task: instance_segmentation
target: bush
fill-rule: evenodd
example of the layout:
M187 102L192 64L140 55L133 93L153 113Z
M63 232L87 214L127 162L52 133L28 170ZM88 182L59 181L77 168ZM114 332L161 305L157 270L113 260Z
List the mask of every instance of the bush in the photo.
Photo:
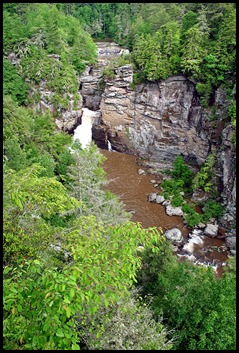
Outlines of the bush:
M212 218L214 218L218 219L223 216L224 210L222 205L213 200L209 200L205 203L204 208L204 212L202 216L204 222L206 222Z
M109 66L106 66L103 70L102 75L103 73L103 78L106 79L114 79L115 77L115 73L113 68Z
M189 167L186 165L182 156L177 156L174 161L173 164L173 169L171 172L172 177L177 180L178 179L182 180L183 186L184 188L188 188L191 187L192 181L192 176L193 174Z
M197 83L196 88L197 91L200 97L200 102L202 106L202 107L207 108L208 106L209 99L212 91L212 88L210 83Z
M182 210L185 214L184 213L184 218L186 222L189 227L193 227L200 223L201 221L201 215L195 211L195 208L187 203L186 203L182 206Z
M192 185L194 190L198 188L200 188L206 192L210 192L212 189L213 185L211 181L213 174L213 168L215 164L215 155L213 154L209 154L205 162L201 167L197 174L195 176L192 181Z
M182 195L178 194L179 195L173 195L173 196L171 200L171 205L175 207L178 207L182 205L184 201L184 197L183 199Z
M171 350L235 350L236 338L236 276L235 271L223 274L222 278L216 279L212 269L198 266L186 261L180 262L174 259L168 262L169 258L164 256L164 251L157 254L146 252L142 253L142 265L137 276L140 292L146 303L150 302L150 308L154 311L155 315L163 315L164 322L168 329L174 330L172 334L176 339Z

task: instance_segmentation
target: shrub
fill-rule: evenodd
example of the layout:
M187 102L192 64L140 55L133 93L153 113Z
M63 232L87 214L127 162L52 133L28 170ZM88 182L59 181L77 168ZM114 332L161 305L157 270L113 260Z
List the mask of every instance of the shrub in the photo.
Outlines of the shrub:
M115 73L113 67L109 66L106 66L103 70L102 74L104 79L114 79L115 75Z
M202 217L204 222L206 222L212 218L216 218L218 219L223 216L223 206L215 201L213 200L208 200L205 204L204 208L204 212Z
M171 202L172 206L177 207L182 205L184 201L184 197L183 199L182 195L178 194L179 195L173 195L173 196L171 200Z
M189 227L193 227L201 222L201 215L195 211L195 208L187 203L186 203L182 206L182 210L185 214L184 213L184 218L186 222Z
M174 259L169 261L168 257L164 255L164 252L157 254L148 251L142 253L142 265L137 276L140 293L143 297L146 303L150 302L150 307L154 312L156 316L162 314L167 328L173 330L173 335L176 339L171 350L235 350L236 338L236 275L233 269L228 273L223 274L222 278L216 279L211 268L205 268L201 266L196 266L189 262L178 262Z
M215 163L215 155L213 154L209 154L205 162L201 167L200 170L195 176L192 181L192 185L193 189L201 188L206 192L208 192L212 190L213 183L212 185L211 181L213 174L213 169L212 169Z

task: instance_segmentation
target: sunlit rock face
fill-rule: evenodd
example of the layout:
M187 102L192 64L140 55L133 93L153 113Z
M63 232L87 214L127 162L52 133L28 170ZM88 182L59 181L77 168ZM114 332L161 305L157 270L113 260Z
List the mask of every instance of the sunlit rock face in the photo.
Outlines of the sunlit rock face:
M172 163L176 156L182 154L186 160L193 162L196 166L203 163L208 155L209 147L209 143L202 116L202 109L198 104L194 84L182 76L171 77L166 80L153 83L146 83L139 85L133 90L132 87L133 69L129 64L115 70L115 78L106 82L106 86L102 96L100 107L102 114L102 122L109 127L109 133L112 134L112 142L116 149L123 151L137 152L141 157L149 158L164 168Z

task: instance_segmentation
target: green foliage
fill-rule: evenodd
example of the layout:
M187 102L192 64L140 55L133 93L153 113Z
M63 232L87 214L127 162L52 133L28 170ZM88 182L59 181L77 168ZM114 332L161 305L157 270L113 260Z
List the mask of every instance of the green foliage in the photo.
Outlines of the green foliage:
M76 164L70 166L68 175L69 181L69 187L70 194L78 200L82 202L81 206L78 210L79 215L94 215L96 219L102 221L106 224L115 224L129 220L130 214L124 211L122 202L119 201L116 196L109 192L105 192L107 181L105 172L101 166L105 158L99 151L96 145L92 142L89 147L75 152L73 156Z
M186 222L188 227L193 227L199 224L202 220L202 215L196 212L195 207L195 206L191 204L186 203L182 206L182 210L184 213L184 218Z
M205 162L201 167L199 172L197 172L193 179L192 184L192 186L194 190L198 188L200 188L206 192L210 192L212 189L213 184L212 184L211 180L213 176L213 168L215 164L215 155L213 154L209 154Z
M12 137L14 138L6 140L4 144L4 152L6 160L5 163L6 166L17 171L29 165L30 162L27 159L27 155L25 151L21 148L19 143L15 136Z
M49 226L46 219L56 214L62 215L66 211L70 212L79 206L79 202L68 195L64 186L53 177L42 176L44 169L41 165L34 164L29 167L22 169L17 172L10 169L5 168L4 179L4 192L3 196L4 216L4 232L6 235L4 246L5 251L4 258L5 262L21 261L19 254L26 256L27 254L36 255L39 251L44 249L48 245L52 235L53 230ZM21 241L19 244L19 236Z
M21 145L25 143L30 142L31 131L33 127L33 121L31 111L27 109L22 107L18 107L17 103L13 100L11 96L5 96L4 94L3 99L3 141L10 139L14 136L18 140Z
M55 173L60 176L59 177L60 181L64 184L69 182L69 178L67 174L68 172L68 168L69 166L74 164L74 158L70 152L69 150L63 150L65 151L61 152L57 158L57 164L55 169Z
M205 222L214 217L218 219L223 215L223 207L219 203L214 200L208 200L205 205L203 215L196 212L194 205L186 202L181 194L182 191L191 193L195 189L200 188L206 192L211 192L213 187L211 180L213 176L213 167L215 163L215 155L212 153L201 167L199 172L193 177L193 173L185 163L181 156L177 156L174 161L172 170L165 170L164 173L170 175L172 179L166 179L162 181L160 185L163 190L163 194L166 199L170 199L173 207L181 206L184 213L184 219L189 227L193 227L197 225L201 222Z
M176 195L173 195L171 201L171 205L175 207L181 206L184 202L184 199L182 195L180 194Z
M132 297L121 299L113 310L112 316L107 323L104 331L98 339L96 334L87 340L88 345L88 349L113 350L169 350L172 346L171 342L166 339L167 332L162 323L162 319L155 321L152 311L145 305L142 305L140 300L134 299L135 293Z
M7 60L3 60L3 94L7 95L11 95L12 99L16 102L20 104L24 103L27 93L27 86L23 80L17 72L14 66Z
M222 217L224 212L224 209L222 205L218 203L214 200L208 199L210 200L207 200L203 208L203 213L204 211L202 218L203 222L206 222L212 218L214 218L218 219Z
M47 169L46 175L51 176L53 171L62 174L62 176L66 178L66 167L74 162L69 151L65 148L73 142L71 136L62 132L55 133L55 126L52 117L49 113L36 115L29 109L17 106L17 104L8 96L4 96L3 103L3 117L4 121L3 125L4 149L4 153L6 157L6 165L15 170L19 170L35 162L39 163Z
M69 93L74 97L74 109L78 100L78 75L87 65L96 62L96 47L90 34L97 38L112 38L127 46L133 53L127 57L123 56L113 63L117 67L134 62L134 85L146 80L164 79L181 71L197 80L197 89L202 104L206 105L213 90L220 85L234 84L236 38L235 33L236 13L234 4L171 4L167 3L123 4L85 4L81 3L65 4L30 3L26 4L4 4L3 19L3 87L4 91L3 112L4 172L3 204L4 232L3 240L4 254L4 309L3 314L4 350L32 350L127 349L159 350L166 349L192 350L235 349L235 269L232 265L217 282L211 272L186 263L178 263L169 243L153 228L143 229L140 225L128 221L129 217L116 196L107 190L107 181L102 167L103 157L94 144L83 150L76 143L72 146L75 151L72 155L68 149L72 144L72 136L56 131L54 119L50 113L41 114L17 105L39 103L40 93L36 90L26 99L27 88L38 88L40 84L53 92L48 103L54 103L55 113L60 115L67 107ZM188 226L193 226L212 217L220 218L223 214L221 205L210 199L205 205L203 214L196 213L194 206L184 202L180 191L192 192L191 185L210 192L213 162L210 156L193 180L191 172L180 156L174 161L169 180L163 181L164 191L174 206L182 206ZM231 94L228 115L236 127L235 103ZM130 292L137 281L143 296L135 298ZM14 66L6 59L13 51L19 62ZM113 78L112 67L107 67L106 74ZM144 246L144 251L140 251L139 244Z
M114 66L110 63L109 65L105 66L102 72L102 75L104 79L108 79L109 80L114 79L116 74L115 75Z
M4 272L4 348L9 349L32 349L79 349L80 339L86 335L82 329L87 319L91 318L88 328L89 332L99 326L98 330L108 320L102 320L102 316L96 314L110 307L114 308L119 299L128 295L128 289L135 280L136 271L140 265L139 256L136 256L136 249L139 242L146 247L157 242L165 241L154 228L143 230L139 224L128 223L123 226L110 227L106 228L103 224L97 223L94 217L81 217L76 222L73 230L62 238L62 246L69 250L72 254L74 261L70 266L65 266L60 272L57 268L47 266L38 260L26 260L16 268L6 266ZM165 332L162 326L151 321L152 329L159 333L156 339L151 338L151 342L156 340L157 344L165 345Z
M192 176L193 174L189 167L186 165L182 156L177 156L173 162L173 166L172 170L167 170L166 173L171 176L171 179L166 179L162 181L161 186L164 190L164 191L167 195L169 194L178 196L179 192L182 191L191 191L192 180Z
M202 107L207 108L208 106L209 99L212 91L212 88L210 82L206 82L208 83L197 83L196 86L197 93L199 94L200 99L200 103Z
M183 190L183 183L180 179L175 181L174 179L166 179L162 181L160 185L163 190L163 194L166 199L170 198L170 196L173 196L178 197L179 193Z
M25 36L26 34L24 25L19 17L16 13L12 14L10 13L6 10L4 10L3 13L3 46L4 54L8 55L11 51L15 43L21 40L26 37Z
M25 261L17 268L6 267L4 273L7 277L4 281L4 345L5 349L60 349L79 350L78 340L75 320L76 310L79 310L84 299L84 294L78 291L77 278L74 274L74 271L65 270L61 273L55 268L45 268L39 260L33 260L29 261Z
M220 279L216 279L211 268L206 269L199 266L194 266L191 262L164 261L162 256L160 263L158 260L158 253L156 256L151 252L143 252L143 264L137 277L141 292L147 303L147 294L150 299L150 306L156 315L162 314L169 329L174 330L173 335L177 338L173 344L173 349L178 350L209 350L213 349L224 350L235 350L236 336L236 323L235 316L236 304L235 300L236 288L235 283L236 280L235 273L225 274ZM217 330L217 335L215 335L215 327Z
M150 80L161 79L161 78L165 79L172 74L177 72L178 67L180 59L178 55L179 46L180 40L180 34L179 27L176 22L169 22L163 26L153 35L148 34L144 35L135 35L135 43L133 52L132 57L136 64L139 70L142 71L146 79Z
M12 51L21 60L16 66L17 75L10 67L9 64L6 68L5 79L5 87L4 92L11 95L21 103L25 101L26 88L21 80L22 79L31 86L45 83L45 87L54 91L53 102L56 109L66 109L69 103L64 94L69 93L75 94L78 89L77 73L81 73L87 63L90 64L94 63L97 55L96 50L96 46L88 33L84 31L77 19L71 16L65 16L62 12L58 10L56 5L44 4L28 4L23 8L19 7L19 11L13 14L8 12L7 9L11 11L11 7L6 7L4 14L4 49L7 55ZM29 96L29 102L33 103L37 103L39 97ZM51 57L51 54L58 55L58 57Z
M181 179L185 188L187 188L191 186L192 178L192 174L193 174L189 167L186 165L182 156L177 156L174 161L173 164L173 169L171 172L172 177L175 179Z
M192 27L197 24L197 13L196 13L192 11L188 11L183 17L182 22L182 39L186 40L185 39L185 33Z

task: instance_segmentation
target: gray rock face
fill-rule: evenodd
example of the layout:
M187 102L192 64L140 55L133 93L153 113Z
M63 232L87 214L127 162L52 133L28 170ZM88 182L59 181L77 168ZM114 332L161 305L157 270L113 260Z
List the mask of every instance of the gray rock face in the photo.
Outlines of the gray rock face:
M177 155L181 153L189 160L195 160L196 164L201 164L205 159L208 153L208 141L205 133L202 129L203 124L201 107L197 105L197 101L195 97L195 85L182 76L171 77L156 83L147 83L139 85L132 92L131 85L133 74L133 69L129 64L117 70L115 79L106 84L100 107L102 111L102 119L106 125L118 132L118 125L123 125L124 133L128 139L128 146L133 150L137 150L142 157L151 158L165 168L165 165L172 162Z
M167 205L166 208L166 214L170 216L183 216L183 212L181 208L182 207L174 207L170 205Z
M224 220L224 225L230 224L234 220L233 224L235 224L236 218L236 167L235 169L236 163L236 153L235 148L231 141L233 129L231 124L227 125L222 133L222 144L220 149L220 153L218 155L220 163L221 169L220 171L222 175L222 190L221 195L224 201L226 208L227 213L230 215L229 218Z
M122 55L123 54L128 54L129 51L120 47L113 42L112 43L104 42L97 42L98 50L98 60L96 64L92 67L87 66L84 72L80 75L79 80L79 85L81 94L83 98L84 107L93 110L99 110L102 97L104 93L103 68L109 63L109 61ZM117 74L119 78L119 76L122 72L123 77L125 75L125 71L123 67L118 69L115 69L116 75L115 81L117 82ZM109 93L109 97L114 97L116 93ZM118 86L122 85L121 84L121 80L118 79ZM127 77L124 78L127 80Z
M112 144L117 151L136 153L141 157L149 159L148 165L161 169L170 168L174 159L178 155L183 155L184 159L191 162L196 166L202 164L206 159L209 153L216 152L219 167L217 172L218 178L216 184L219 185L218 190L221 195L228 213L235 220L229 221L222 221L222 225L229 226L235 222L236 179L235 174L235 149L232 145L231 139L232 133L232 127L229 123L225 128L222 121L225 115L226 97L225 91L219 87L215 94L215 102L219 109L219 122L216 128L210 127L206 117L207 111L202 109L198 101L194 83L181 75L174 76L167 79L152 83L145 83L138 85L132 90L133 69L131 65L126 65L115 70L116 75L114 79L108 80L103 91L100 107L102 114L102 122L101 127L108 136L113 135ZM115 55L119 55L120 51L115 49L115 44L100 43L99 56L99 64L105 65L108 60ZM199 200L198 195L193 195ZM200 197L202 202L206 200Z
M148 201L151 202L155 202L159 204L163 203L165 200L164 196L160 195L157 195L157 193L149 193L148 196Z
M194 252L194 244L193 242L189 242L185 244L182 249L188 253L191 254Z
M172 241L175 242L181 242L183 239L181 231L177 228L173 228L171 229L166 231L164 234L167 239Z
M156 202L156 200L157 194L155 193L149 193L148 196L148 201L151 202Z
M164 196L162 195L157 195L156 198L156 203L159 203L160 204L164 202L165 200Z
M53 113L58 116L54 119L58 128L59 129L71 133L73 132L75 127L81 123L82 109L82 98L79 91L78 94L79 98L78 102L76 106L74 104L74 95L70 93L64 95L64 98L68 98L68 105L67 109L63 109L59 108L56 111L52 102L54 93L46 88L46 82L41 80L39 87L32 87L29 95L31 96L37 93L38 95L40 92L40 98L38 103L34 103L32 107L34 111L39 111L43 112L50 111L52 115Z
M208 236L213 238L217 236L218 232L218 225L216 224L207 224L205 230L204 229L204 234Z
M139 175L146 175L146 174L145 170L141 169L139 169L138 172Z
M234 236L230 237L227 237L225 241L226 242L226 246L231 250L236 250L236 237Z

